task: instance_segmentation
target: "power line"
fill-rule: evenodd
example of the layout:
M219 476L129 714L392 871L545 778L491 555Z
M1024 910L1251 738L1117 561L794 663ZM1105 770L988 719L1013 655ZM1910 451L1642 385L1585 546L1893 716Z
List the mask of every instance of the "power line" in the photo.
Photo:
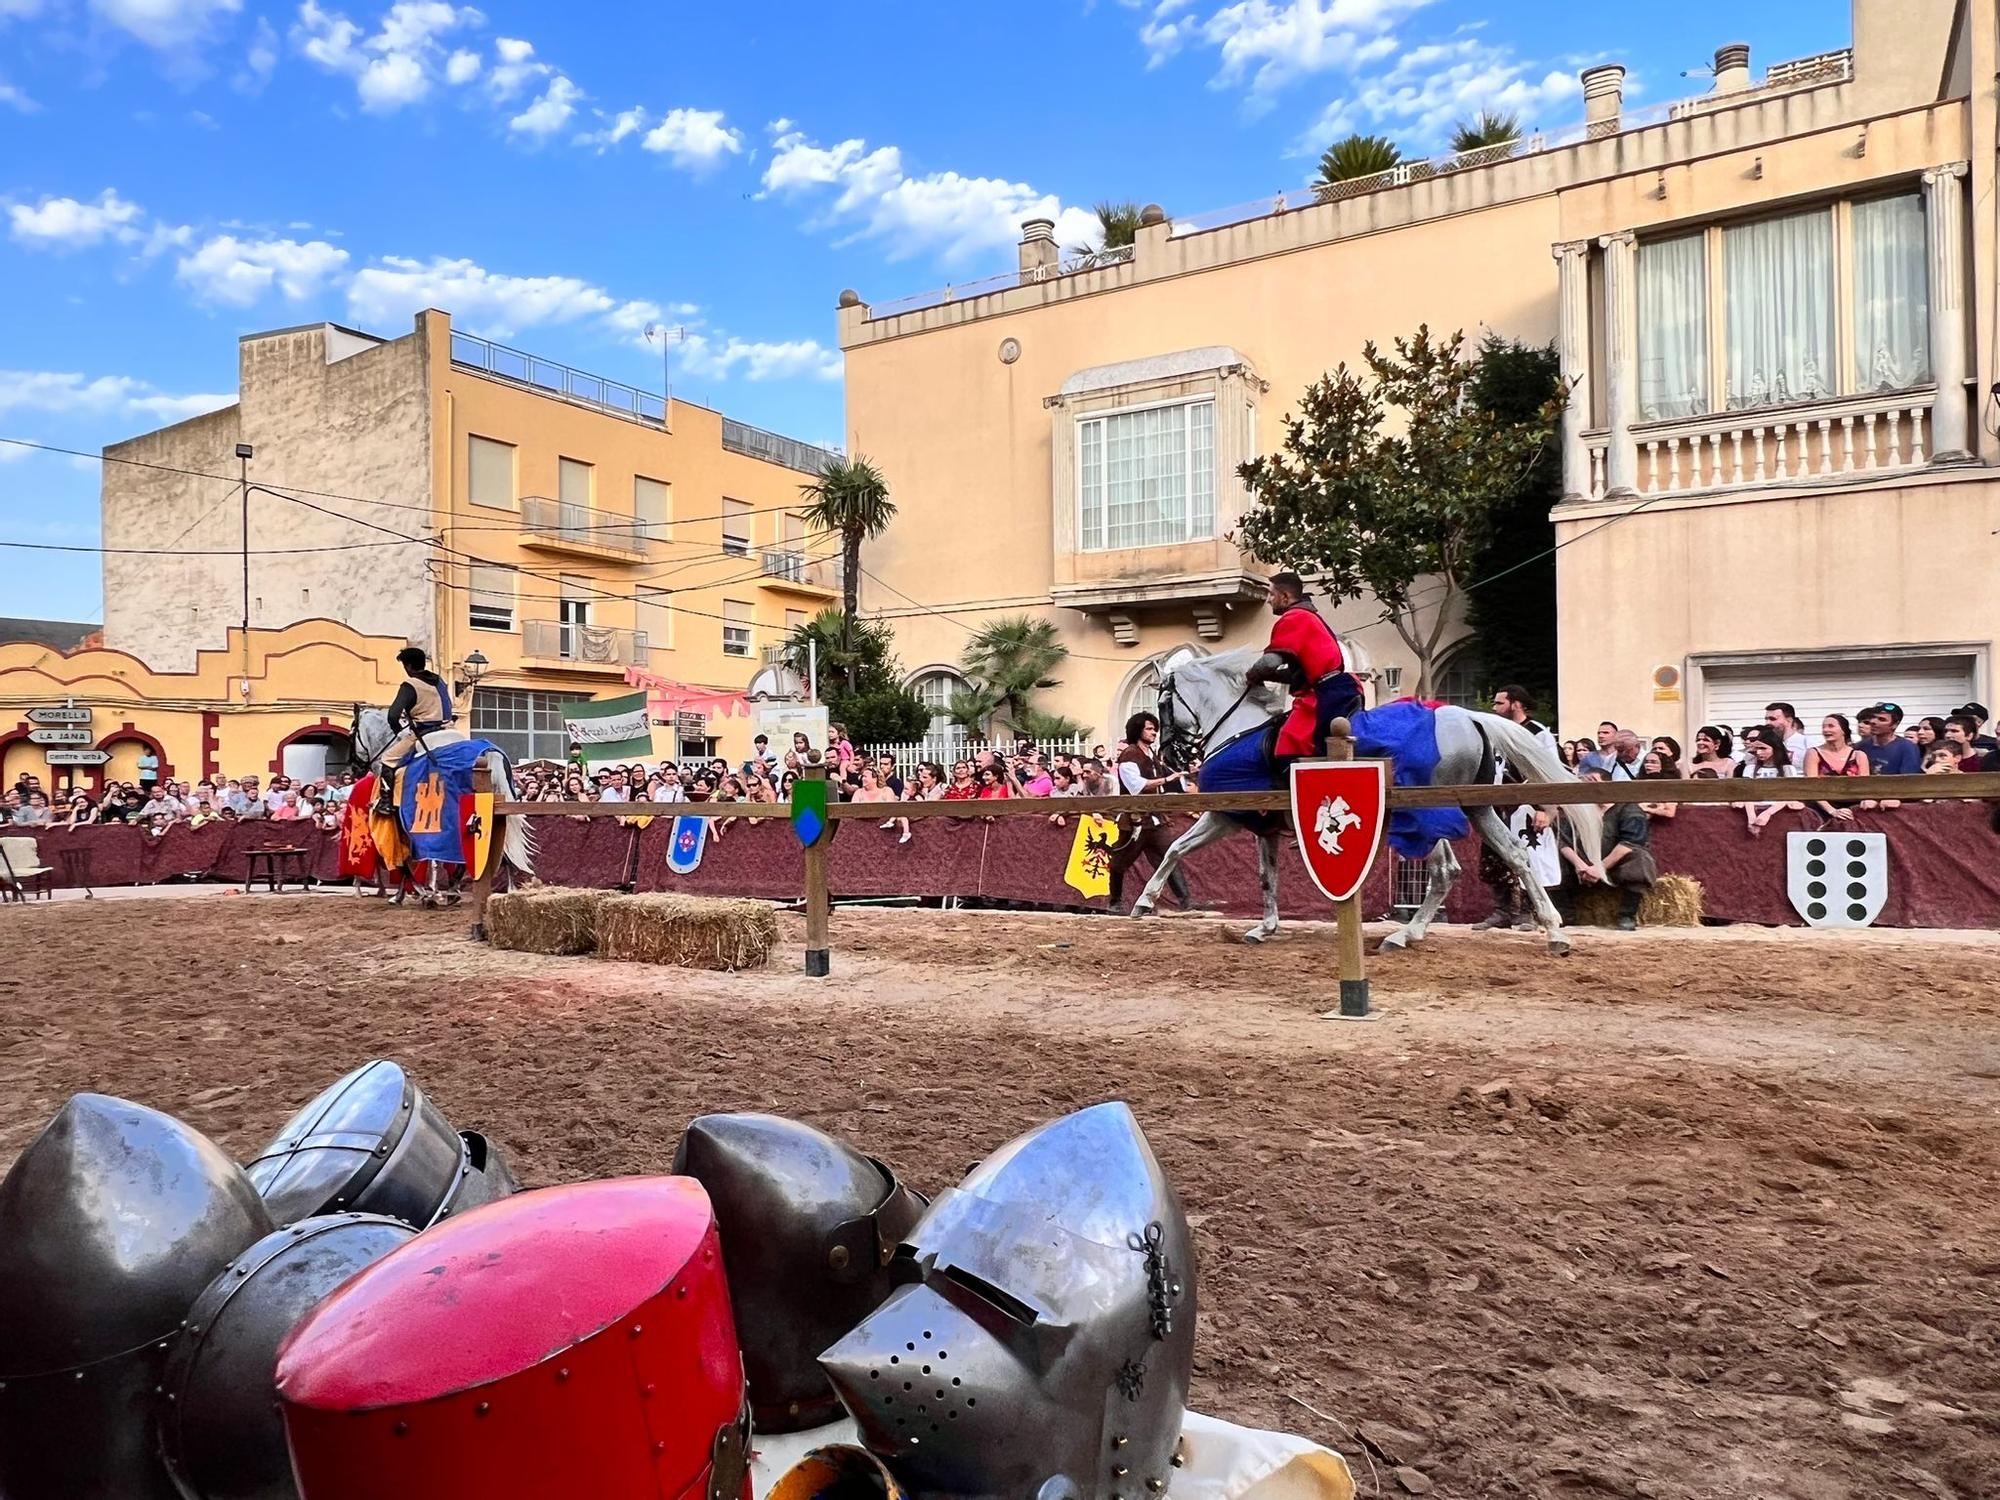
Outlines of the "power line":
M122 548L0 540L0 548L36 551L113 555L238 558L244 555L244 549ZM435 545L431 538L408 538L392 541L373 541L290 548L250 549L250 556L290 555L304 553L337 552L367 548L409 545Z

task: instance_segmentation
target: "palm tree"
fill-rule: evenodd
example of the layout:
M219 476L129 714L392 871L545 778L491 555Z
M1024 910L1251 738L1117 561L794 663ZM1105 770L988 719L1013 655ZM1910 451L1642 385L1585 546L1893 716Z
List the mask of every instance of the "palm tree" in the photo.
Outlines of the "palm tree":
M1387 172L1402 161L1400 149L1386 137L1353 133L1332 143L1322 155L1319 174L1314 186L1326 187Z
M1497 146L1518 140L1521 132L1519 117L1509 113L1481 110L1473 121L1458 123L1451 137L1451 153L1461 154L1484 147Z
M1135 244L1142 211L1139 205L1130 201L1115 201L1105 200L1095 205L1094 211L1098 220L1101 242L1099 246L1083 245L1070 247L1068 254L1084 270L1096 264L1104 252L1129 247Z
M879 536L897 514L882 473L863 455L829 458L817 479L799 487L808 503L801 514L807 525L817 531L840 534L843 560L843 654L850 691L855 687L852 623L857 617L861 541Z
M998 713L1018 731L1043 730L1068 723L1034 711L1031 700L1035 692L1060 685L1053 674L1069 656L1052 621L1019 615L998 619L975 632L960 659L973 688L954 697L950 711L955 721L972 728Z

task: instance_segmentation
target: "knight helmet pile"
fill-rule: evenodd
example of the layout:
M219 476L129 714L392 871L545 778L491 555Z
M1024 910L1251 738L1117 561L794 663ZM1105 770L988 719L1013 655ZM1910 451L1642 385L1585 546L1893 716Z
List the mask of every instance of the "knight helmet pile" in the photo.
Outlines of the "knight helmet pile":
M306 1106L244 1167L183 1122L131 1102L88 1093L71 1099L0 1181L0 1495L9 1500L560 1500L749 1500L755 1440L850 1421L855 1442L813 1452L813 1493L1038 1500L1140 1500L1165 1492L1179 1462L1196 1324L1193 1248L1184 1212L1126 1105L1108 1102L1050 1122L1009 1142L930 1202L883 1164L808 1124L768 1114L708 1114L686 1127L669 1173L521 1190L492 1142L454 1127L397 1064L377 1060L349 1073Z

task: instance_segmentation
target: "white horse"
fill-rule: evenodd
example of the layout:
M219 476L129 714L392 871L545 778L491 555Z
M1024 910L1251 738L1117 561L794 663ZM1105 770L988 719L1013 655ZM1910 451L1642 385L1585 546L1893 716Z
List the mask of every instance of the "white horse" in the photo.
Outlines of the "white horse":
M363 707L355 716L352 733L353 759L382 774L381 758L396 737L383 710ZM527 819L518 816L508 819L502 849L505 860L525 875L532 874L535 841ZM496 801L513 800L514 792L506 756L496 748L485 753L479 764L492 773ZM447 727L425 733L424 740L431 746L467 742L472 737L459 729ZM437 894L434 890L426 903L434 902ZM438 862L433 860L433 883Z
M1263 731L1287 706L1282 690L1247 682L1246 672L1263 652L1251 647L1179 664L1162 680L1159 707L1163 756L1188 748L1209 755L1245 735ZM1504 717L1445 705L1434 712L1439 759L1432 778L1436 785L1484 784L1493 781L1495 756L1501 756L1528 784L1576 781L1576 777L1529 731ZM1530 867L1527 853L1495 808L1470 809L1471 823L1519 881L1554 954L1566 954L1571 947L1557 911ZM1134 917L1148 916L1173 869L1187 854L1247 828L1245 823L1227 813L1205 812L1169 849L1131 910ZM1395 951L1423 940L1462 868L1448 841L1440 840L1427 857L1427 895L1415 916L1381 945ZM1267 940L1278 929L1278 836L1282 825L1274 823L1258 832L1264 919L1243 935L1251 943ZM1564 807L1581 853L1595 867L1600 861L1602 817L1595 803Z

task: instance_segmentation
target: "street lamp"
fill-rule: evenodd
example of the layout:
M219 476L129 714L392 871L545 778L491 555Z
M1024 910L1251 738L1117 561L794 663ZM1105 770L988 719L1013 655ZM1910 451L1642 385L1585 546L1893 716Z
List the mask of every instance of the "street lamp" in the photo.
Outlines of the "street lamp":
M456 690L461 693L469 694L484 675L490 663L476 647L458 665L454 673Z
M241 497L242 536L242 625L244 650L246 654L246 673L250 623L249 499L250 489L247 478L247 464L254 455L253 445L238 442L233 452L239 461Z

